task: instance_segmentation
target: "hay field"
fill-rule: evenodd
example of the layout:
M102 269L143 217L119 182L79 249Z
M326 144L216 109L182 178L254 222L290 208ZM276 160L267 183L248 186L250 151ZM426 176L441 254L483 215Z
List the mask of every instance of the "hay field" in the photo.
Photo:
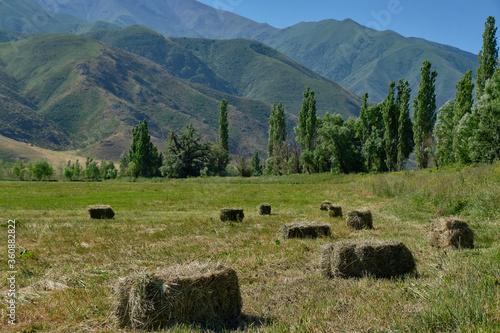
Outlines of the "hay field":
M1 318L0 332L134 332L114 327L112 318L113 288L121 278L143 271L159 271L168 266L196 261L220 263L234 268L238 275L243 303L243 316L235 327L178 326L162 330L166 332L242 331L247 332L492 332L500 331L500 164L490 166L444 171L426 171L376 175L297 175L280 177L191 179L185 180L126 182L115 181L95 183L73 182L0 182L0 247L2 251L0 269L2 273L0 310L5 314L7 305L7 220L16 218L17 272L17 325L9 326L5 315ZM415 256L418 276L394 280L366 277L358 279L326 278L322 275L320 261L323 248L334 241L372 240L401 240ZM453 214L467 221L476 234L474 249L444 252L429 246L427 235L430 219ZM332 218L318 207L324 199L340 204L344 212L365 207L372 211L374 230L353 230L347 226L344 218ZM332 238L283 240L281 233L283 224L313 221L331 226ZM117 215L111 220L91 220L85 207L93 204L110 204ZM220 208L244 208L244 222L219 222ZM272 205L272 215L259 215L258 205L265 202Z

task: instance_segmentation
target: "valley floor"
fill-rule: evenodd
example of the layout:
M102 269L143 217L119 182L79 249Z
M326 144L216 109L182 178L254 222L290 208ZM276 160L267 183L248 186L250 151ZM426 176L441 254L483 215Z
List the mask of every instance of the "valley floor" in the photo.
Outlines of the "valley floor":
M220 262L234 268L238 274L243 300L243 316L238 329L247 332L466 332L476 331L491 332L500 331L500 163L488 166L440 171L434 170L374 175L296 175L280 177L238 178L202 178L198 179L134 182L109 181L97 183L73 182L0 182L1 247L4 252L0 266L2 274L0 331L45 332L119 332L112 319L113 288L121 278L138 271L161 269L177 263L202 262ZM358 279L328 279L322 276L319 265L322 248L329 243L340 240L362 240L366 239L403 241L412 252L417 262L418 277L393 280L379 280L370 277ZM443 252L430 247L427 238L428 224L431 219L455 214L468 221L475 234L475 249ZM349 230L343 218L331 218L318 207L323 200L339 203L345 212L367 206L373 213L375 229L359 231ZM9 219L16 219L16 325L7 323L8 280L7 238ZM281 227L288 222L315 221L330 224L333 238L283 240ZM110 204L117 213L112 220L91 220L85 208L91 204ZM219 209L226 208L244 208L245 219L238 223L219 222ZM192 326L180 326L163 330L167 332L200 332L207 328ZM272 204L272 216L259 216L257 206L261 203ZM216 327L213 331L226 331Z

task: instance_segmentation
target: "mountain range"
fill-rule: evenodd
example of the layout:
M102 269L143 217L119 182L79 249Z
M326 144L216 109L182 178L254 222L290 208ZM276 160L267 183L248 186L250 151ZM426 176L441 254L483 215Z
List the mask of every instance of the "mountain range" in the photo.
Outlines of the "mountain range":
M379 102L386 98L389 81L397 81L402 78L408 80L414 92L418 91L418 83L420 79L420 68L424 60L429 60L439 74L436 84L438 107L453 98L455 93L455 85L467 70L477 69L477 55L448 46L417 38L406 38L392 31L377 31L360 25L349 19L343 21L329 20L318 22L303 22L284 29L278 29L266 24L258 23L232 13L214 8L193 0L146 0L138 2L123 0L98 1L66 0L59 8L60 13L70 14L89 21L99 20L123 26L137 24L146 26L166 36L173 37L194 37L216 39L250 38L267 44L301 64L334 81L361 96L364 92L368 92L372 101ZM49 4L55 0L37 0L43 4Z
M190 0L147 0L140 2L125 0L94 1L68 0L4 0L0 5L0 135L52 149L80 149L82 153L98 158L115 159L130 146L132 127L144 119L148 119L153 140L161 149L170 130L180 130L188 123L194 123L205 140L216 140L219 103L223 97L230 102L230 153L247 155L254 151L265 153L269 112L273 103L283 102L288 113L288 129L291 136L300 110L303 89L308 86L317 92L319 116L333 112L342 114L345 118L358 115L361 94L367 91L372 101L378 102L385 98L389 82L403 78L409 80L416 96L422 60L429 60L438 71L437 92L439 105L454 97L456 83L465 71L476 68L475 55L452 47L414 38L405 38L392 31L379 32L363 27L351 20L303 23L284 29L278 29Z

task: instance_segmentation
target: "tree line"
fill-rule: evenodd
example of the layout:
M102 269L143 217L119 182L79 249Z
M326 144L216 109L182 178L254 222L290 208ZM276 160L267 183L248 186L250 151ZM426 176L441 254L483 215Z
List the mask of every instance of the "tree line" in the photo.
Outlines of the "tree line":
M357 172L382 172L403 170L412 152L419 169L427 168L432 163L436 167L455 164L490 163L500 159L500 71L498 67L498 51L496 35L495 18L490 16L486 22L483 37L483 47L478 56L479 65L476 75L476 102L473 98L472 72L468 70L456 85L456 98L448 102L436 112L435 82L438 75L429 61L424 61L421 70L421 78L418 91L413 103L413 121L410 116L410 103L411 89L408 82L403 79L389 83L388 95L384 101L376 105L368 106L368 93L364 94L359 118L350 118L344 121L341 115L327 113L322 119L316 116L316 101L314 91L306 88L298 123L294 130L300 149L300 154L287 143L283 109L281 104L274 106L270 119L267 170L269 174L282 174L298 172L312 173L329 171L342 173Z

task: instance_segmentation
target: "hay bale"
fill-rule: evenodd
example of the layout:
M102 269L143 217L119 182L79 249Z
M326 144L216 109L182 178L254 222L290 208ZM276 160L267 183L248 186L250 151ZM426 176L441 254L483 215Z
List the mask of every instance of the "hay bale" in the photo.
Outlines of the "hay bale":
M270 215L271 213L271 205L267 203L263 203L259 205L259 214L262 215Z
M109 219L113 218L115 214L112 208L108 205L91 205L87 207L87 211L89 212L91 218L94 219Z
M346 220L347 225L352 228L358 230L366 228L367 229L372 229L373 227L373 221L371 212L368 208L364 208L362 209L348 212Z
M395 241L384 242L368 241L363 242L339 242L328 245L323 251L320 267L324 275L330 278L339 277L345 278L356 277L373 276L379 278L391 278L401 276L408 274L416 274L416 268L415 261L411 252L403 243Z
M115 289L114 315L118 326L139 329L156 329L181 324L199 323L204 324L220 324L224 325L232 322L241 315L242 301L236 272L230 268L197 263L187 265L180 265L169 268L162 272L150 273L142 273L130 276L121 280Z
M429 237L429 244L434 247L446 249L471 248L474 248L474 233L468 226L467 222L453 217L443 218L431 221Z
M292 224L287 224L283 226L282 230L282 234L283 238L287 239L294 238L306 238L331 237L331 230L329 225L322 225L314 223L294 223Z
M323 201L320 206L320 210L327 211L329 209L330 205L333 205L333 203L329 201Z
M328 212L330 217L341 217L343 216L342 209L340 205L332 204L328 207Z
M243 209L221 209L220 214L220 220L224 222L226 221L230 221L239 222L243 221L244 216Z

